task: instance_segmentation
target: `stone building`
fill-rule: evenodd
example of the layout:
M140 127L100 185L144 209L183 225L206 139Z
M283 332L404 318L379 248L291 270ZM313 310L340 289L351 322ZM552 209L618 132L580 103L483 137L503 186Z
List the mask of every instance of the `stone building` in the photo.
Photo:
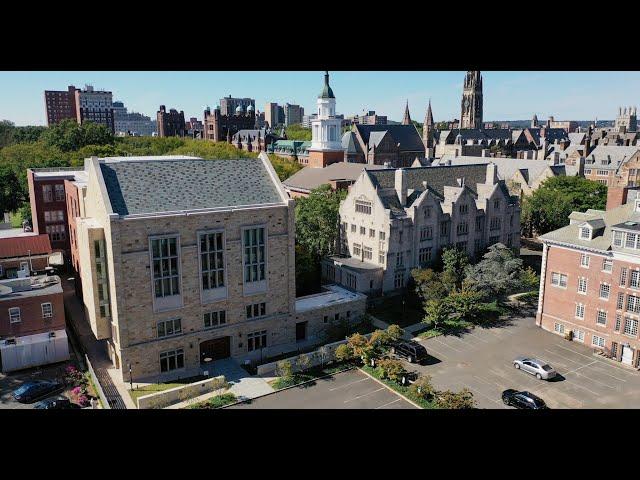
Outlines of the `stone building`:
M208 362L231 357L241 361L266 359L271 356L322 343L328 326L343 319L358 319L364 311L366 298L335 286L315 296L295 298L295 242L294 201L288 198L267 157L264 153L258 159L205 160L193 157L150 157L90 158L85 161L86 183L78 185L79 197L83 203L75 223L85 315L96 338L106 340L109 355L125 382L131 365L133 381L160 381L200 374Z
M637 171L638 158L640 157L640 146L621 146L599 145L584 159L584 174L585 178L595 181L607 186L628 186L630 180L635 186L638 180ZM631 169L624 166L631 161Z
M179 112L175 109L171 109L167 113L165 105L160 105L160 109L157 113L157 131L159 137L172 137L170 136L184 137L186 133L184 112L182 110Z
M623 195L610 191L606 211L594 210L571 213L569 225L541 236L544 245L543 250L539 300L536 318L537 325L546 330L587 345L628 366L638 367L640 343L638 336L638 324L640 316L640 190L636 188L623 188Z
M401 290L406 286L412 268L434 264L443 247L454 246L463 250L471 256L481 255L489 245L501 242L518 252L520 241L520 209L518 197L510 195L504 181L498 178L496 164L476 165L363 170L340 207L340 247L341 255L323 260L322 274L325 279L356 291L374 295Z
M227 142L231 143L234 135L241 130L252 130L256 129L256 117L254 107L250 103L246 109L239 103L235 108L234 114L223 114L220 105L212 113L208 107L204 112L204 138L218 142Z
M620 107L617 117L616 117L614 129L620 133L637 132L637 107L625 107L624 109Z
M231 143L239 149L256 152L268 151L271 145L280 139L278 135L273 133L270 129L262 128L260 129L244 129L237 132L233 135Z
M115 133L115 116L112 101L112 91L96 90L90 85L86 85L84 90L75 89L75 97L76 115L78 124L83 124L86 122L90 122L103 125L113 133Z
M461 122L460 127L463 129L480 129L483 125L483 106L482 77L480 71L468 71L465 77L461 105Z

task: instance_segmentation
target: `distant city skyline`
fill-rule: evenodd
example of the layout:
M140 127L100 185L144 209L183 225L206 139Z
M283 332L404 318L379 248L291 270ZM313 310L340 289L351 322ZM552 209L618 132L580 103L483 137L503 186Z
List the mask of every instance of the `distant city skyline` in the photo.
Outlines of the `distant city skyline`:
M81 88L86 84L113 92L113 100L123 101L129 112L139 112L154 118L160 105L184 111L186 119L196 117L201 120L206 107L215 108L221 98L227 96L255 98L257 110L263 111L267 102L300 104L307 114L315 111L315 99L322 87L323 75L322 71L162 72L110 71L106 72L4 72L0 75L0 120L9 120L18 125L46 125L43 90L65 90L69 84ZM484 121L526 120L536 114L541 121L552 115L558 120L613 120L619 107L640 106L640 72L535 72L483 71L484 101ZM372 110L395 121L401 121L407 99L412 119L422 122L430 98L435 122L460 119L460 102L465 71L382 71L330 71L332 88L336 96L338 113L348 116Z

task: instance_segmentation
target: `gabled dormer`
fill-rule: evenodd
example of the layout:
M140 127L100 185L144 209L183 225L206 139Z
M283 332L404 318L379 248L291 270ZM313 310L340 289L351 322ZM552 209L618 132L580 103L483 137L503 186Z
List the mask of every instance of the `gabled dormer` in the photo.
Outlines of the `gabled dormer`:
M606 225L603 219L594 219L581 223L578 228L578 236L579 240L587 241L591 241L596 237L602 234Z

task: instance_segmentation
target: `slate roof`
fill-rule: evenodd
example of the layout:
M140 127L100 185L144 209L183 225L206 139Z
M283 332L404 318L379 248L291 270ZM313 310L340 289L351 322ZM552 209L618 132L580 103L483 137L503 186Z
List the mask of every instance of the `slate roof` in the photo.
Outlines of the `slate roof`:
M342 137L341 142L343 148L347 153L351 154L358 153L362 153L362 149L361 149L360 145L355 136L355 132L349 131L344 133Z
M585 168L610 169L617 169L632 156L640 150L640 146L628 146L606 145L599 145L585 158ZM611 163L602 165L602 160L608 160L611 159ZM588 163L591 161L595 161L595 163Z
M160 213L200 209L276 203L283 202L278 190L260 159L219 159L215 160L193 159L130 161L124 160L99 163L113 210L120 215Z
M311 190L329 182L333 180L356 180L364 169L382 169L386 167L379 165L372 165L361 163L338 162L330 165L324 168L305 167L284 181L283 184L289 187L305 190Z
M31 255L52 254L52 249L48 233L37 235L23 236L4 238L0 238L0 259L14 258L21 257L27 257L30 253Z
M396 143L400 143L400 151L424 152L425 148L420 134L414 125L403 125L356 125L356 129L366 145L371 146L370 139L371 134L375 132L388 132L392 137ZM383 136L377 133L373 135L373 142Z

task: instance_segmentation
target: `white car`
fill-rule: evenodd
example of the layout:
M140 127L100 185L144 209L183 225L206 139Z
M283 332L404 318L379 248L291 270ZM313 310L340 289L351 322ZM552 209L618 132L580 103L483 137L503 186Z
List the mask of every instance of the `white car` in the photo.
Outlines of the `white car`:
M515 368L519 369L536 376L539 379L549 380L555 377L558 373L549 364L541 360L533 358L521 356L516 358L513 362Z

